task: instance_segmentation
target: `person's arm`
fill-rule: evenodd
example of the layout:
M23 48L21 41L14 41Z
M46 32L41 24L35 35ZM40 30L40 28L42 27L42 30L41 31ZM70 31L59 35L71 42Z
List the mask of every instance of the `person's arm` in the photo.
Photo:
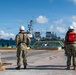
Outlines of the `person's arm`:
M64 48L66 45L67 41L66 40L67 36L65 36L64 43Z
M15 41L18 46L19 42L19 37L20 36L16 35L15 40Z
M27 40L26 38L27 42L26 45L27 43L27 47L30 43L30 39L28 35L27 36Z
M66 33L64 41L64 46L65 54L67 55L66 45L67 43L67 33Z

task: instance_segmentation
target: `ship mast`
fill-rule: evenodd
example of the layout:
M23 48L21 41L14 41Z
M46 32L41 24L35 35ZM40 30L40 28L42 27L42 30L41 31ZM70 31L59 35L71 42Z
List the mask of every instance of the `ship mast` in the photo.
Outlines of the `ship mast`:
M33 32L33 20L30 20L30 24L28 24L28 31L31 35Z

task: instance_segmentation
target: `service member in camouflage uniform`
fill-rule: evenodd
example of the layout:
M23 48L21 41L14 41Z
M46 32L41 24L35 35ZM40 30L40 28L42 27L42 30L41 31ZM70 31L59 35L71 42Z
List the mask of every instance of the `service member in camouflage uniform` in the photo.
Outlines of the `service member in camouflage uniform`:
M16 35L15 40L15 41L17 45L17 65L16 69L20 69L21 67L21 61L23 57L23 61L24 69L26 69L27 62L26 58L27 54L27 45L29 44L30 40L30 39L26 33L24 31L25 27L24 29L24 26L21 26L20 28L20 32Z
M76 70L76 41L72 42L68 42L67 40L69 31L70 32L73 32L74 30L75 29L71 26L70 26L66 34L65 39L65 43L64 43L66 48L66 52L67 60L67 69L70 69L71 61L71 57L73 57L72 62L73 62L74 70Z
M6 70L5 69L3 66L1 58L1 52L0 54L0 71Z
M0 68L2 64L1 57L1 52L0 54Z

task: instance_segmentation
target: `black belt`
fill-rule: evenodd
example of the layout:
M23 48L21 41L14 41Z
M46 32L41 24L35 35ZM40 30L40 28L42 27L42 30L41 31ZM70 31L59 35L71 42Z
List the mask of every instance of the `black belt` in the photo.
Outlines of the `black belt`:
M69 44L76 44L76 43L66 43Z
M17 44L20 45L21 43L25 43L26 42L21 42Z

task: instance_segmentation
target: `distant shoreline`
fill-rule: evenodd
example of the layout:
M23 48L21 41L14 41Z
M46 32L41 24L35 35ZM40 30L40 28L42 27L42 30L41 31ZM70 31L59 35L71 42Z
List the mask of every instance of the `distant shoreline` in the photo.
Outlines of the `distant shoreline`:
M12 48L4 47L0 47L0 50L16 50L16 48Z

